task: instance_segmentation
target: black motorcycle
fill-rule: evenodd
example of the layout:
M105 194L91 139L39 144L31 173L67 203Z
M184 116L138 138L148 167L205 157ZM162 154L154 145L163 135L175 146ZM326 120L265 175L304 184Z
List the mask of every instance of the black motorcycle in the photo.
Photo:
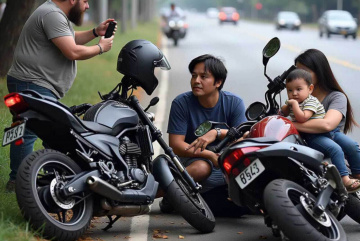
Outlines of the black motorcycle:
M207 233L214 229L215 221L213 214L199 193L200 185L195 183L172 150L161 137L161 132L153 125L154 115L146 110L157 103L158 97L154 98L146 109L142 108L136 96L128 95L128 91L140 86L150 95L157 86L158 81L154 74L155 66L170 70L170 65L159 49L147 40L133 40L123 47L118 58L117 70L124 75L121 82L109 93L101 96L102 101L94 105L84 104L69 108L52 98L44 96L30 90L8 94L4 99L12 114L14 121L11 128L5 129L3 145L15 142L21 144L25 127L34 132L43 142L46 148L32 153L23 160L17 174L16 193L19 206L23 215L35 230L43 230L43 237L58 240L75 240L85 232L93 216L109 216L109 223L105 230L109 229L115 221L122 216L129 217L148 213L157 193L159 184L169 202L192 226L202 232ZM154 154L153 141L157 141L167 154L161 155L152 160ZM77 116L85 113L82 120Z
M332 240L342 241L347 240L345 232L338 220L346 214L358 221L359 211L359 200L351 194L349 198L338 171L329 159L325 159L323 154L306 146L290 119L278 115L279 105L276 98L285 87L285 78L296 66L291 67L281 75L272 80L266 73L266 66L270 58L276 54L280 47L280 42L278 38L273 38L265 47L263 51L263 63L265 67L264 73L269 81L268 89L265 95L266 105L260 102L255 102L248 107L246 114L248 121L236 127L230 128L226 137L217 145L208 149L217 152L222 152L219 158L219 165L225 175L228 185L230 198L236 205L249 207L253 212L264 216L265 224L272 229L274 236L281 236L283 240L303 241ZM223 123L205 122L196 130L198 135L202 135L215 126ZM241 137L246 131L250 131L248 137L238 142L232 143L237 139Z

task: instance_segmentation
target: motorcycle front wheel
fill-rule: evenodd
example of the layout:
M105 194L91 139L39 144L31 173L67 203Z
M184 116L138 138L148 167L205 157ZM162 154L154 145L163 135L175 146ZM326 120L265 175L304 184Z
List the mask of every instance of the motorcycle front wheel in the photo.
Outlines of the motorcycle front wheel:
M19 168L16 181L16 193L18 204L25 219L29 221L34 230L38 230L43 231L42 236L52 240L65 241L76 240L84 233L89 226L92 217L93 207L93 198L86 198L83 194L70 198L63 198L60 191L62 186L64 186L69 178L74 175L81 172L81 168L72 160L62 153L49 149L44 149L32 153L25 158Z
M355 221L355 222L360 223L360 191L357 191L359 192L349 194L349 198L346 203L345 206L344 211L349 217Z
M306 209L310 209L315 202L315 197L308 191L296 183L286 180L278 179L269 183L266 187L264 193L264 201L267 212L274 222L290 241L301 241L305 240L310 241L316 241L320 240L325 241L346 241L347 239L342 226L330 211L326 210L320 218L310 214Z
M181 175L171 168L170 168L173 175L174 179L167 189L165 196L168 201L181 216L192 226L198 230L203 233L207 233L212 232L215 226L215 218L212 212L200 194L200 193L192 191L187 183L182 177Z

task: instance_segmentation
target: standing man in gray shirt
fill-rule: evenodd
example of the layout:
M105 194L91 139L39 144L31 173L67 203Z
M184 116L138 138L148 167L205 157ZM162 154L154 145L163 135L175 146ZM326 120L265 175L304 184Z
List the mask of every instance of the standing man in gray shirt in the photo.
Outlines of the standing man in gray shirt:
M9 93L21 91L27 89L34 90L43 95L49 96L57 99L62 98L72 85L75 78L77 69L76 60L83 60L88 59L108 51L111 49L114 37L104 38L107 27L113 19L108 19L92 30L84 31L74 31L71 22L79 27L82 23L84 14L89 7L88 0L48 0L36 9L26 22L22 31L15 50L13 62L7 77L7 84ZM26 129L24 137L24 144L19 146L11 145L10 150L10 165L11 171L9 180L6 186L6 191L14 191L17 170L22 160L33 151L34 142L38 138L30 131ZM83 45L101 35L101 37L97 45L90 46Z

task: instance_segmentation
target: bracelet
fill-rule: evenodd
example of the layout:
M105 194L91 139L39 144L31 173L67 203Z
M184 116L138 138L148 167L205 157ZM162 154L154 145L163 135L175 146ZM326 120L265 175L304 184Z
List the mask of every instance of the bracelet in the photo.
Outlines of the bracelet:
M219 140L220 140L221 134L221 129L219 128L213 128L217 131L217 135L216 139Z
M102 47L101 48L100 44L95 44L100 48L100 52L99 54L100 56L103 52Z
M97 35L94 27L93 30L93 35L96 37L98 37L98 33Z

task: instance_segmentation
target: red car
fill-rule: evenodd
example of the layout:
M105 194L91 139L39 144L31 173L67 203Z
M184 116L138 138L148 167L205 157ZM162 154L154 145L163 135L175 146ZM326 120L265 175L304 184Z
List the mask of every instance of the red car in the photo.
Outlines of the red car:
M236 9L233 7L224 7L220 9L219 18L219 23L222 24L225 22L232 22L235 26L240 18L240 16Z

